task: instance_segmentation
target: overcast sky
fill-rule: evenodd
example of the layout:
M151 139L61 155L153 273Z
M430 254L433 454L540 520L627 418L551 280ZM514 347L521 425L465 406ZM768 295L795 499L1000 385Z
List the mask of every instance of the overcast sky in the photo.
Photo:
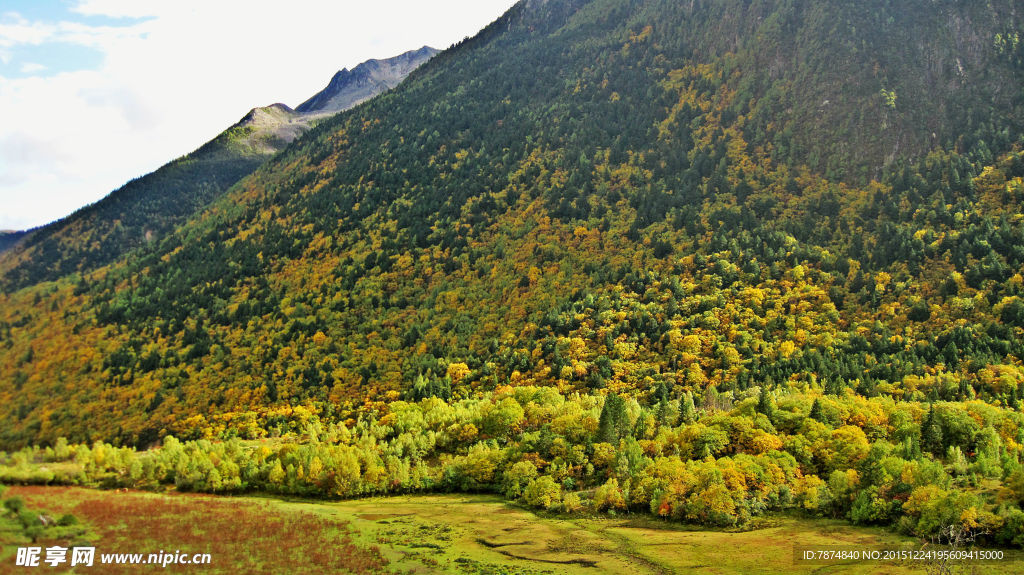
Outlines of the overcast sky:
M294 107L324 87L336 71L371 58L385 58L426 45L442 49L478 31L513 5L516 0L286 0L0 0L0 229L24 229L47 223L101 198L121 185L197 148L256 107L281 102Z

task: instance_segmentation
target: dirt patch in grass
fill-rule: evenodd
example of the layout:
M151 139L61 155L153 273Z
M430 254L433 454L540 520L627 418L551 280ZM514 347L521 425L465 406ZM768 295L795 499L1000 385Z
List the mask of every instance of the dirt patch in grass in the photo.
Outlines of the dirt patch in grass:
M507 557L520 560L527 561L551 564L566 565L577 565L589 568L595 568L599 564L595 561L586 559L556 560L516 555L506 550L502 550L498 553Z
M401 517L406 517L412 514L376 514L368 513L366 514L361 514L357 516L360 519L371 521L378 521L386 519L391 519Z
M520 542L498 543L488 541L482 538L479 538L475 540L482 545L486 547L491 549L503 547L514 546L529 545L531 542Z

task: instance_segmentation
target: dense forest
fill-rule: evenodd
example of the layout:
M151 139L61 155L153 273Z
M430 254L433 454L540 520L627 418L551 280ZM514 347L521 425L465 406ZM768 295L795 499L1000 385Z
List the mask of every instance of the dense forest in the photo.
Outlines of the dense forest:
M102 443L71 445L61 437L51 448L23 448L0 461L0 482L23 484L72 484L221 493L265 492L324 498L427 491L496 492L535 508L566 512L643 512L678 521L721 527L743 526L756 516L782 510L814 516L845 517L856 523L892 525L905 533L928 537L953 524L972 530L987 544L1024 545L1024 469L1020 462L1024 417L1017 411L996 408L979 401L920 403L850 395L835 397L790 393L777 398L764 386L727 399L713 394L696 402L691 393L671 402L664 387L645 397L627 399L613 392L602 398L574 393L567 398L551 387L503 386L476 399L450 402L434 397L416 402L393 402L384 417L369 416L350 423L326 423L304 408L281 409L269 440L181 441L168 435L159 449L143 452Z
M0 251L11 250L0 262L0 288L9 291L77 273L87 273L119 260L153 239L162 237L201 211L243 177L251 173L273 154L245 142L246 129L239 127L225 132L197 150L164 166L151 174L133 180L101 200L57 221L26 232L12 234L10 244L0 237Z
M13 231L0 231L0 252L6 251L16 244L23 236L25 232Z
M1024 533L1021 406L1024 399L1024 83L1023 16L1012 2L911 1L889 2L527 0L476 36L440 54L393 91L320 124L184 225L144 246L132 260L43 283L6 279L0 309L0 442L8 448L45 445L10 455L3 479L160 486L218 492L252 489L335 496L431 489L498 491L536 506L562 509L641 510L689 522L731 526L769 510L795 508L927 535L952 522L984 532L994 541L1020 546Z

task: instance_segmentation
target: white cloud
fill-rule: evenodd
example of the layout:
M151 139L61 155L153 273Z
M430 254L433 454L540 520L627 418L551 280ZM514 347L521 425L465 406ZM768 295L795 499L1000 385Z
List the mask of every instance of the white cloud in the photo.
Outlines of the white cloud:
M167 3L153 0L81 0L71 11L84 15L105 16L116 18L140 18L160 15L165 12Z
M30 22L15 13L7 13L0 22L0 47L8 47L25 44L32 45L38 45L52 37L55 31L55 26L51 24Z
M46 223L98 199L126 182L194 149L243 116L250 108L277 102L295 106L325 86L335 71L371 58L385 58L427 44L440 49L473 34L511 6L515 0L379 0L375 2L293 0L289 2L184 0L83 0L73 10L82 15L149 19L97 26L73 22L33 22L10 16L0 19L0 62L18 45L45 45L49 42L71 43L100 50L105 56L101 69L58 73L45 78L0 78L0 110L13 111L0 122L0 228L21 228Z
M22 74L30 75L47 70L47 67L41 64L36 63L32 62L28 62L23 64L20 68Z

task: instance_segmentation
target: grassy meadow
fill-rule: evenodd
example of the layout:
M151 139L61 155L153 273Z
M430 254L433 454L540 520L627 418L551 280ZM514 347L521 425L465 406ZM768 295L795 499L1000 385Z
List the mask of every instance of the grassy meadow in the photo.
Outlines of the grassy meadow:
M354 542L347 522L330 514L314 512L275 502L248 498L231 499L187 494L160 494L130 491L106 491L59 487L19 487L6 490L5 498L20 497L28 508L53 515L73 513L87 532L71 540L40 540L33 545L44 547L52 546L95 545L98 562L89 568L55 568L42 564L34 569L47 573L67 572L97 574L111 573L168 572L261 574L346 572L359 573L384 573L387 562L376 549L361 547ZM157 553L162 550L169 553L178 550L188 554L209 553L213 557L210 565L129 566L99 565L99 555L103 553ZM0 523L0 574L33 571L15 565L16 548L32 544L9 522Z
M587 574L752 573L925 573L923 565L887 563L794 564L793 547L801 545L920 548L920 542L879 529L859 527L839 521L778 516L761 519L746 531L722 531L681 527L644 516L567 516L539 515L486 495L423 495L327 502L254 497L222 497L173 493L161 494L123 490L107 491L65 487L11 487L4 497L20 497L29 509L54 515L73 513L81 524L63 540L39 540L36 546L94 544L98 553L144 553L180 550L186 553L211 553L211 566L170 565L169 572L222 573L347 573ZM15 549L30 542L9 520L0 521L0 574L28 572L15 564ZM49 573L129 573L162 570L160 566L95 566L74 571L42 565L36 569ZM1024 562L1010 560L976 566L978 573L1024 573Z

